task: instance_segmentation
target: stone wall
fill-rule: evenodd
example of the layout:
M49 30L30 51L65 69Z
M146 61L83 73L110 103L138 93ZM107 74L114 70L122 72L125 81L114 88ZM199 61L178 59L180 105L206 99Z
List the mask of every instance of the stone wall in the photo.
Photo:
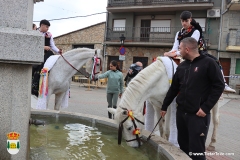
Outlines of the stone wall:
M223 19L222 31L221 48L222 52L220 52L220 58L231 58L230 75L237 75L235 74L236 64L236 60L239 59L240 59L240 51L236 52L229 52L225 51L227 46L230 45L235 45L236 43L236 34L231 34L231 31L234 30L240 30L240 11L229 11L224 14ZM240 82L240 79L234 78L236 79L230 78L229 81L229 85L235 89L235 88L238 83L239 86ZM228 40L229 43L229 44L226 43ZM230 36L229 37L228 36L228 32ZM236 93L239 94L239 92ZM228 39L229 38L229 42Z
M124 75L126 75L126 71L128 70L130 66L133 62L133 57L148 57L148 65L152 63L152 59L159 56L163 56L163 53L172 50L169 48L159 48L141 47L131 47L125 46L126 51L125 55L125 59L123 62L123 71ZM118 56L120 55L119 50L119 46L108 46L106 49L106 51L107 55L112 56ZM108 59L106 56L105 67L106 69L107 67Z
M55 44L57 47L63 49L64 52L68 51L72 49L73 49L73 45L86 45L93 44L95 49L103 49L102 45L104 41L105 26L105 22L103 22L85 28L68 33L54 38Z

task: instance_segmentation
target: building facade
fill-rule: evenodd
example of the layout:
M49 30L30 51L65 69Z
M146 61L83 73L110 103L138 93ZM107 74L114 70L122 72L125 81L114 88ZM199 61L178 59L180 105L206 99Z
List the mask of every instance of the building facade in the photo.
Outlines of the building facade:
M240 74L235 72L238 64L239 51L231 51L226 49L226 39L229 38L228 40L232 43L232 38L238 42L233 45L239 43L238 38L234 37L230 37L230 32L236 36L235 32L239 33L239 11L237 11L236 6L232 6L235 10L222 14L225 9L229 8L230 5L222 1L216 0L108 0L107 13L105 40L104 44L105 44L106 68L111 60L117 60L124 74L125 74L131 64L137 61L143 62L144 67L150 64L155 57L159 56L163 56L164 52L171 50L174 40L176 32L181 29L180 15L182 11L187 10L191 11L195 20L200 23L203 28L205 40L206 40L209 53L219 58L223 67L225 76ZM120 39L119 37L125 37L124 46L126 51L125 55L119 57ZM236 84L240 84L240 79L229 79L226 80L234 89ZM234 27L230 27L231 22L235 23ZM237 4L240 2L234 2Z
M222 33L220 41L219 50L219 54L220 62L221 60L223 66L224 72L228 72L230 76L235 76L235 78L229 78L229 82L230 86L231 86L237 90L237 94L240 94L239 88L235 87L239 85L240 85L240 1L238 0L225 0L227 1L223 1L222 8L222 16L221 33Z
M103 48L104 39L105 29L105 22L103 22L84 28L71 32L58 36L54 38L55 44L57 47L63 49L63 53L73 49L76 48L83 48L100 49L102 52ZM79 79L82 77L83 77L88 74L85 69L85 66L83 66L79 71L85 75L79 74L81 73L76 73L74 77L73 78L74 81L76 77L77 78ZM85 82L87 81L85 78L83 82Z
M94 49L103 49L104 36L105 32L105 22L102 22L97 24L84 28L71 32L58 36L54 38L55 44L57 47L63 49L64 52L68 51L75 48L82 48L84 47Z

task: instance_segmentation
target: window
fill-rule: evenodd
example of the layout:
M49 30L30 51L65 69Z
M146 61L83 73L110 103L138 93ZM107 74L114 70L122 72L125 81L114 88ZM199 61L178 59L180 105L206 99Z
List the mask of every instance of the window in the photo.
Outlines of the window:
M206 31L205 26L206 28L206 18L194 18L196 22L198 22L201 27L202 27L202 31L205 32Z
M126 20L124 19L120 19L118 20L114 20L113 25L113 31L125 31L125 26Z
M240 59L236 59L236 65L235 74L240 74Z
M151 20L151 32L170 32L170 26L171 20Z

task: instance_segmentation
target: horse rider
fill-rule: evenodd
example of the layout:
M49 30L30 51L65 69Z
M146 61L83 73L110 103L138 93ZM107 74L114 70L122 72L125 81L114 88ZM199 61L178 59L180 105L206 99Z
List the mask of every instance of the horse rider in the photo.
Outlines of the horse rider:
M40 74L42 67L43 69L44 64L48 58L54 54L53 52L57 53L58 54L62 54L62 50L57 48L55 45L52 35L50 32L48 32L50 26L50 22L49 21L44 19L40 21L40 26L37 30L43 35L45 39L44 52L44 62L36 68L35 73L33 73L32 87L31 92L34 95L38 97L39 83Z
M220 69L224 80L225 86L224 90L225 92L229 92L236 93L236 91L228 86L224 77L223 71L218 59L215 57L207 53L206 47L204 43L204 37L203 39L202 29L200 25L193 19L192 18L192 13L189 11L183 11L180 16L181 23L183 28L178 32L176 33L175 40L174 44L171 51L167 52L164 53L164 56L174 57L176 56L180 56L180 52L178 50L181 40L182 40L187 37L191 37L197 40L199 45L199 53L205 55L209 56L209 57L214 59L218 65Z

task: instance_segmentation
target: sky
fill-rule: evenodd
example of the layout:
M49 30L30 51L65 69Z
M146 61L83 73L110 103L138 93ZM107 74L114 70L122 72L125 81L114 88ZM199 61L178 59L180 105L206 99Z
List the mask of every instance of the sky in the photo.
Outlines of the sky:
M97 13L106 12L107 2L107 0L44 0L44 2L39 2L34 4L33 20L35 24L36 24L38 28L40 23L35 21L40 21L43 19L47 19L47 20L64 18L78 16L85 16ZM63 20L60 20L50 21L51 25L49 29L49 33L50 31L54 37L70 32L84 28L98 23L106 21L106 13L102 13L104 14L100 14L87 17L82 17Z

